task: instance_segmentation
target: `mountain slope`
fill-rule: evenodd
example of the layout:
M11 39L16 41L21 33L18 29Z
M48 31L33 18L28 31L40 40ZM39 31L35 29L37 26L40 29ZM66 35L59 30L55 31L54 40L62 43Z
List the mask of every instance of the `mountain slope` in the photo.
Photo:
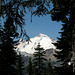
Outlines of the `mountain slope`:
M30 39L29 43L21 39L19 42L20 43L17 47L17 51L21 51L22 53L25 52L29 54L33 54L35 51L35 49L37 46L39 42L41 46L42 47L46 50L47 49L52 49L50 48L55 49L57 48L51 43L53 43L57 41L53 39L52 39L46 35L39 33L41 34L39 34L33 38Z

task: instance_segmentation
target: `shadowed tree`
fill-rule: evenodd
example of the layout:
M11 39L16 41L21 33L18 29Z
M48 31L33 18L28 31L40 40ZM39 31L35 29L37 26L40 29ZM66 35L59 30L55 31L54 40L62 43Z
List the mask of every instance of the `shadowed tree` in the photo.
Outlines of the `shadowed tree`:
M27 67L27 71L28 75L33 75L33 71L31 70L33 70L32 65L31 57L29 57L29 62Z
M0 32L1 32L0 35L0 42L1 40L0 45L0 74L7 75L16 75L16 67L15 69L16 63L16 56L17 56L15 51L14 48L15 50L13 38L15 38L13 36L15 35L12 27L12 23L11 26L9 22L11 21L7 22L7 20L4 26L5 27L1 27Z
M15 37L16 38L22 36L22 34L26 36L28 41L29 38L28 35L27 35L25 30L23 28L25 27L22 27L26 24L25 23L23 16L24 17L26 13L26 12L27 7L28 9L31 13L34 13L30 10L33 6L33 9L35 6L37 10L37 8L40 9L40 11L36 10L36 11L38 15L42 14L42 11L41 10L44 10L43 14L44 13L48 11L46 7L48 3L49 0L48 1L46 0L44 2L41 0L40 1L36 0L0 0L0 18L2 23L0 25L0 33L1 31L0 36L1 34L0 39L1 37L0 42L1 40L0 47L0 60L1 58L0 63L1 63L0 66L0 72L7 75L13 75L11 74L16 75L14 74L15 70L14 72L15 67L13 66L15 66L16 58L16 54L14 50L14 42L16 41L13 41ZM18 28L20 32L21 30L21 33L18 32ZM7 63L4 62L8 61L7 62Z
M24 68L24 64L20 51L19 54L17 57L17 66L16 64L17 71L17 75L23 75Z
M34 75L45 75L43 74L45 70L45 64L43 63L47 60L43 57L45 56L43 52L45 50L39 46L41 45L39 43L36 48L35 47L36 53L35 51L33 55L34 55L33 63Z
M1 5L0 17L3 17L4 19L5 24L4 22L5 25L7 21L9 24L10 22L10 26L12 22L12 31L13 29L15 34L12 36L16 37L15 36L17 37L18 36L17 31L17 30L20 26L21 30L21 35L23 31L23 35L24 33L23 27L24 23L23 17L25 12L26 12L25 9L28 8L28 9L31 13L32 14L40 16L41 15L46 15L46 13L50 10L48 10L50 6L49 3L50 5L50 0L10 0L12 1L8 0L0 0L2 1L0 7ZM52 14L52 20L60 21L64 22L66 19L66 17L69 21L68 27L70 28L70 26L72 30L71 31L72 33L71 38L72 36L71 41L72 39L71 44L72 44L71 46L73 55L72 59L73 63L74 66L75 62L75 18L74 20L75 14L75 10L74 12L75 6L75 1L73 0L52 0L53 6L53 8L50 13ZM73 73L75 70L73 65L73 67ZM32 11L31 8L34 9L34 8L36 9ZM27 37L26 33L25 31L25 34ZM63 26L67 27L66 25ZM3 32L5 35L4 31ZM69 53L68 55L70 55ZM31 16L32 18L32 15ZM29 37L28 38L29 40Z
M71 60L72 57L73 66L75 63L74 59L75 61L75 20L74 16L75 18L75 13L74 8L75 10L75 4L74 6L75 2L74 0L52 0L53 6L53 8L50 13L51 13L52 20L55 21L55 20L58 21L62 21L64 23L62 28L61 37L62 38L58 38L58 43L54 45L58 46L57 47L57 49L61 49L63 51L57 52L57 53L56 57L61 61L63 61L63 65L62 63L64 69L63 69L65 73L65 71L66 71L66 74L69 72L67 71L66 70L68 69L68 62L72 61ZM74 65L73 68L73 72L75 71L74 69ZM70 73L71 70L69 71ZM70 70L71 69L72 69L71 67Z
M49 59L46 71L46 75L54 75L53 72L53 68L51 63L51 59L50 61Z
M60 31L61 37L59 38L58 39L57 43L53 44L58 48L56 49L60 49L60 51L56 51L55 57L59 60L57 61L62 63L61 64L62 69L62 70L61 70L61 68L59 69L61 72L63 69L63 71L64 75L66 72L66 74L70 73L68 74L72 73L70 74L74 73L72 71L72 65L68 65L69 61L71 64L72 52L71 54L72 50L72 41L71 43L72 39L72 36L71 38L72 32L71 31L71 27L67 26L69 25L68 21L65 21L67 22L62 25L63 26L61 30L63 31L61 33ZM67 72L68 68L70 70L71 71ZM66 25L66 26L65 27L65 25ZM70 68L70 66L71 66L71 67Z

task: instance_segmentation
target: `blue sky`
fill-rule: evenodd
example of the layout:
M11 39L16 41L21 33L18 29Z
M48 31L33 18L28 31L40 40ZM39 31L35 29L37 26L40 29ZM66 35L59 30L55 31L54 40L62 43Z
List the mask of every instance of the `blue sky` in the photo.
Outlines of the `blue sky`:
M62 28L61 24L63 23L54 21L51 20L51 16L49 15L39 17L37 16L34 17L33 15L32 19L32 23L31 21L30 17L31 19L30 13L29 13L24 17L26 24L24 27L29 37L32 38L36 36L40 33L44 34L52 38L57 40L57 37L60 37L60 35L61 34L57 33L61 31L61 26Z
M52 38L57 40L57 37L60 37L60 34L58 32L62 31L60 30L61 28L61 22L52 21L50 15L42 16L40 17L36 16L34 17L33 15L32 20L32 22L31 22L29 13L26 17L25 15L26 20L26 24L25 29L27 33L29 36L29 37L33 38L31 37L34 37L40 33L42 33ZM29 15L29 16L28 17L28 15Z

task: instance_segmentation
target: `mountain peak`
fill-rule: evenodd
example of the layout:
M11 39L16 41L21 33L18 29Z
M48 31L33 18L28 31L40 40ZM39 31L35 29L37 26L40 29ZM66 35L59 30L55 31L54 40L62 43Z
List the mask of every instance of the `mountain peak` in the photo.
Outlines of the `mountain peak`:
M24 52L31 54L33 54L35 51L35 49L37 46L39 42L42 48L43 46L44 50L49 49L53 49L51 48L55 49L56 47L51 43L57 42L55 41L46 35L41 33L39 34L33 38L30 38L31 42L29 42L29 45L27 41L22 42L21 41L23 40L21 39L20 41L21 43L18 45L17 48L19 51Z
M49 37L46 35L41 33L36 36L40 37Z

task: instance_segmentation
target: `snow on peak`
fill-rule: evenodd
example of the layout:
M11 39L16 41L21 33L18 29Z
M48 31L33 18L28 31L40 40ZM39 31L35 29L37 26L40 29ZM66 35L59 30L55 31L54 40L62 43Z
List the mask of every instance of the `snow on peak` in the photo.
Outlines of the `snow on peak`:
M46 35L41 33L36 36L40 37L49 37Z
M31 54L33 54L35 51L34 47L35 48L36 48L39 42L42 48L43 47L46 51L46 49L50 49L51 48L56 49L56 48L52 43L56 42L57 41L52 39L46 35L39 33L41 34L39 34L33 38L31 38L29 43L26 41L22 42L17 46L17 50L22 51L20 52L25 52ZM22 39L21 38L21 40L22 40Z

